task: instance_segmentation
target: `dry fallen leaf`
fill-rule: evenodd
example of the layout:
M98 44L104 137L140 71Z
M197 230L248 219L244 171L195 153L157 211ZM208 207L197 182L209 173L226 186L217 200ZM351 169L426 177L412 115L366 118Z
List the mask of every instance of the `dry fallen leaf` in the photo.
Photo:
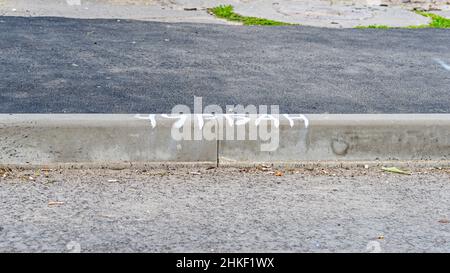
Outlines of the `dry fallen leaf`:
M283 176L284 175L283 172L279 171L277 171L273 174L276 176Z
M257 168L255 169L262 171L271 171L271 166L265 165L259 165L255 167Z
M382 167L382 170L388 172L401 174L410 175L412 174L408 172L400 169L396 167Z
M61 201L49 201L48 204L49 206L56 205L62 205L65 203Z
M11 170L9 169L0 169L0 177L4 178L8 176L10 173L11 175Z

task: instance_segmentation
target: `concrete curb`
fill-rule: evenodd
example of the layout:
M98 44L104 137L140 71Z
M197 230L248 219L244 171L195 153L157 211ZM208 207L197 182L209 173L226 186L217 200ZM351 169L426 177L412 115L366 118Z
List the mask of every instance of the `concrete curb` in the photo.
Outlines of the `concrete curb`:
M176 116L162 115L105 114L0 114L0 165L25 167L34 166L53 166L78 168L89 167L111 167L115 168L142 167L169 164L188 166L206 165L235 166L248 166L264 163L291 166L303 166L311 164L339 166L360 164L367 161L377 165L387 162L426 166L448 166L450 159L450 114L405 114L293 115L251 116L245 119L241 116L225 115L182 115ZM278 132L278 147L272 151L261 151L262 144L275 140L275 133L270 140L247 140L251 128L259 130L263 123L255 126L258 122L267 119L272 122L267 125L268 131ZM175 140L172 136L172 130L188 132L193 137L197 131L205 130L212 120L224 131L214 131L216 139L206 139L202 136L196 140ZM246 140L233 140L225 136L233 129L235 138L240 127L246 135ZM190 128L185 125L194 124Z

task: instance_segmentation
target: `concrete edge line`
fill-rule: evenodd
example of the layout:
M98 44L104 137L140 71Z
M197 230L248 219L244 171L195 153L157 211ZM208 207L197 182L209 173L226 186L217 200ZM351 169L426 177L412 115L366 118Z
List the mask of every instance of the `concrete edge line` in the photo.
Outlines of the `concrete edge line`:
M172 137L173 130L188 132L191 136L195 136L195 131L213 119L211 115L120 114L0 114L0 166L26 167L96 168L150 168L167 165L188 166L253 166L257 164L271 164L279 166L304 166L317 164L317 166L353 166L364 162L377 166L384 163L412 166L449 166L450 156L450 114L312 114L267 115L263 118L276 121L267 127L278 132L277 149L270 151L262 151L260 146L275 139L275 134L272 139L240 140L224 138L225 133L218 139L177 140ZM250 116L244 123L241 116L218 115L225 122L219 123L224 132L240 128L248 135L251 124L257 124L262 115ZM192 122L193 127L185 127L186 121Z

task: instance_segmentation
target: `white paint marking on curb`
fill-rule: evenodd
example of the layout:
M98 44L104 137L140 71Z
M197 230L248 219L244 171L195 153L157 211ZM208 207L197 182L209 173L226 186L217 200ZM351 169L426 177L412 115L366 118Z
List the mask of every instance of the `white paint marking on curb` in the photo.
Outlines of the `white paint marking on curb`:
M280 144L276 151L260 149L269 141L265 138L251 138L249 134L251 127L242 127L244 138L238 139L233 135L232 139L227 139L226 134L210 139L174 139L172 135L174 123L180 129L187 118L197 123L197 118L214 119L214 115L209 115L107 114L0 114L0 150L7 151L0 154L0 166L15 165L84 164L107 166L111 164L135 164L178 163L194 163L217 164L218 157L221 164L249 164L262 163L295 164L299 162L332 162L338 164L349 162L383 162L412 161L421 164L432 161L438 166L449 166L450 154L450 114L308 114L307 118L299 114L285 114L272 116L280 121ZM218 115L222 122L218 123L226 131L224 118L229 117L235 122L248 120L241 119L235 120L236 116ZM193 130L182 131L195 134L199 129L195 126ZM206 133L210 129L205 122ZM151 127L159 129L152 131Z
M252 119L245 114L222 114L218 115L210 114L192 114L194 115L186 114L161 114L161 117L169 119L179 119L177 123L173 124L175 128L182 128L186 120L191 116L193 116L197 118L199 126L199 129L202 129L204 125L204 120L216 120L219 118L224 117L228 122L229 126L238 125L245 125ZM295 125L294 120L302 120L306 130L309 126L309 120L305 115L301 114L297 114L295 117L290 114L283 114L282 116L287 119L291 128ZM279 118L272 115L257 115L255 120L255 124L257 127L262 120L268 120L273 121L276 128L278 128L280 123ZM156 127L156 114L136 114L134 117L138 119L149 120L153 129Z
M265 114L261 114L256 118L255 123L256 126L259 126L260 122L264 120L267 121L273 121L274 123L275 128L278 128L279 126L279 119L276 118L271 115Z
M188 117L188 115L184 114L176 115L172 114L172 115L165 114L161 114L161 117L171 119L179 119L178 121L173 124L173 128L175 128L179 129L183 127Z
M136 113L135 118L139 119L150 120L150 121L152 128L155 128L156 126L156 121L155 114L151 114L142 116L141 114L137 114Z
M290 117L290 115L288 114L283 114L283 115L287 120L288 118L289 124L290 122L290 127L293 127L294 125L294 119L302 120L304 121L305 129L307 129L309 125L309 120L303 114L299 114L298 117Z
M445 69L448 71L450 71L450 65L447 64L443 61L437 58L435 58L435 61L439 64Z

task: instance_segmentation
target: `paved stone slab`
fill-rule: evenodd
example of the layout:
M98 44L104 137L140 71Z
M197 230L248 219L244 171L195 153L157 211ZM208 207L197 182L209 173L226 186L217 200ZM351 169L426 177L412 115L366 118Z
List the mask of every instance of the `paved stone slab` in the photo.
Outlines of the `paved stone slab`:
M393 7L389 6L387 7L376 5L367 5L367 3L351 3L343 1L330 4L330 1L287 1L275 1L268 0L262 1L243 3L236 6L235 11L243 15L261 17L281 21L311 26L324 27L352 28L357 26L380 25L386 25L394 27L403 27L415 25L423 25L428 23L429 19L398 6Z
M98 18L131 19L168 22L185 22L231 24L229 22L215 18L207 13L205 9L219 5L233 5L236 11L247 16L254 16L300 24L321 27L343 28L376 24L397 27L426 24L429 19L411 12L412 8L431 9L444 9L450 7L446 1L435 1L427 0L407 2L403 1L377 0L262 0L176 0L169 1L164 0L0 0L0 14L10 16L54 16L78 18Z

